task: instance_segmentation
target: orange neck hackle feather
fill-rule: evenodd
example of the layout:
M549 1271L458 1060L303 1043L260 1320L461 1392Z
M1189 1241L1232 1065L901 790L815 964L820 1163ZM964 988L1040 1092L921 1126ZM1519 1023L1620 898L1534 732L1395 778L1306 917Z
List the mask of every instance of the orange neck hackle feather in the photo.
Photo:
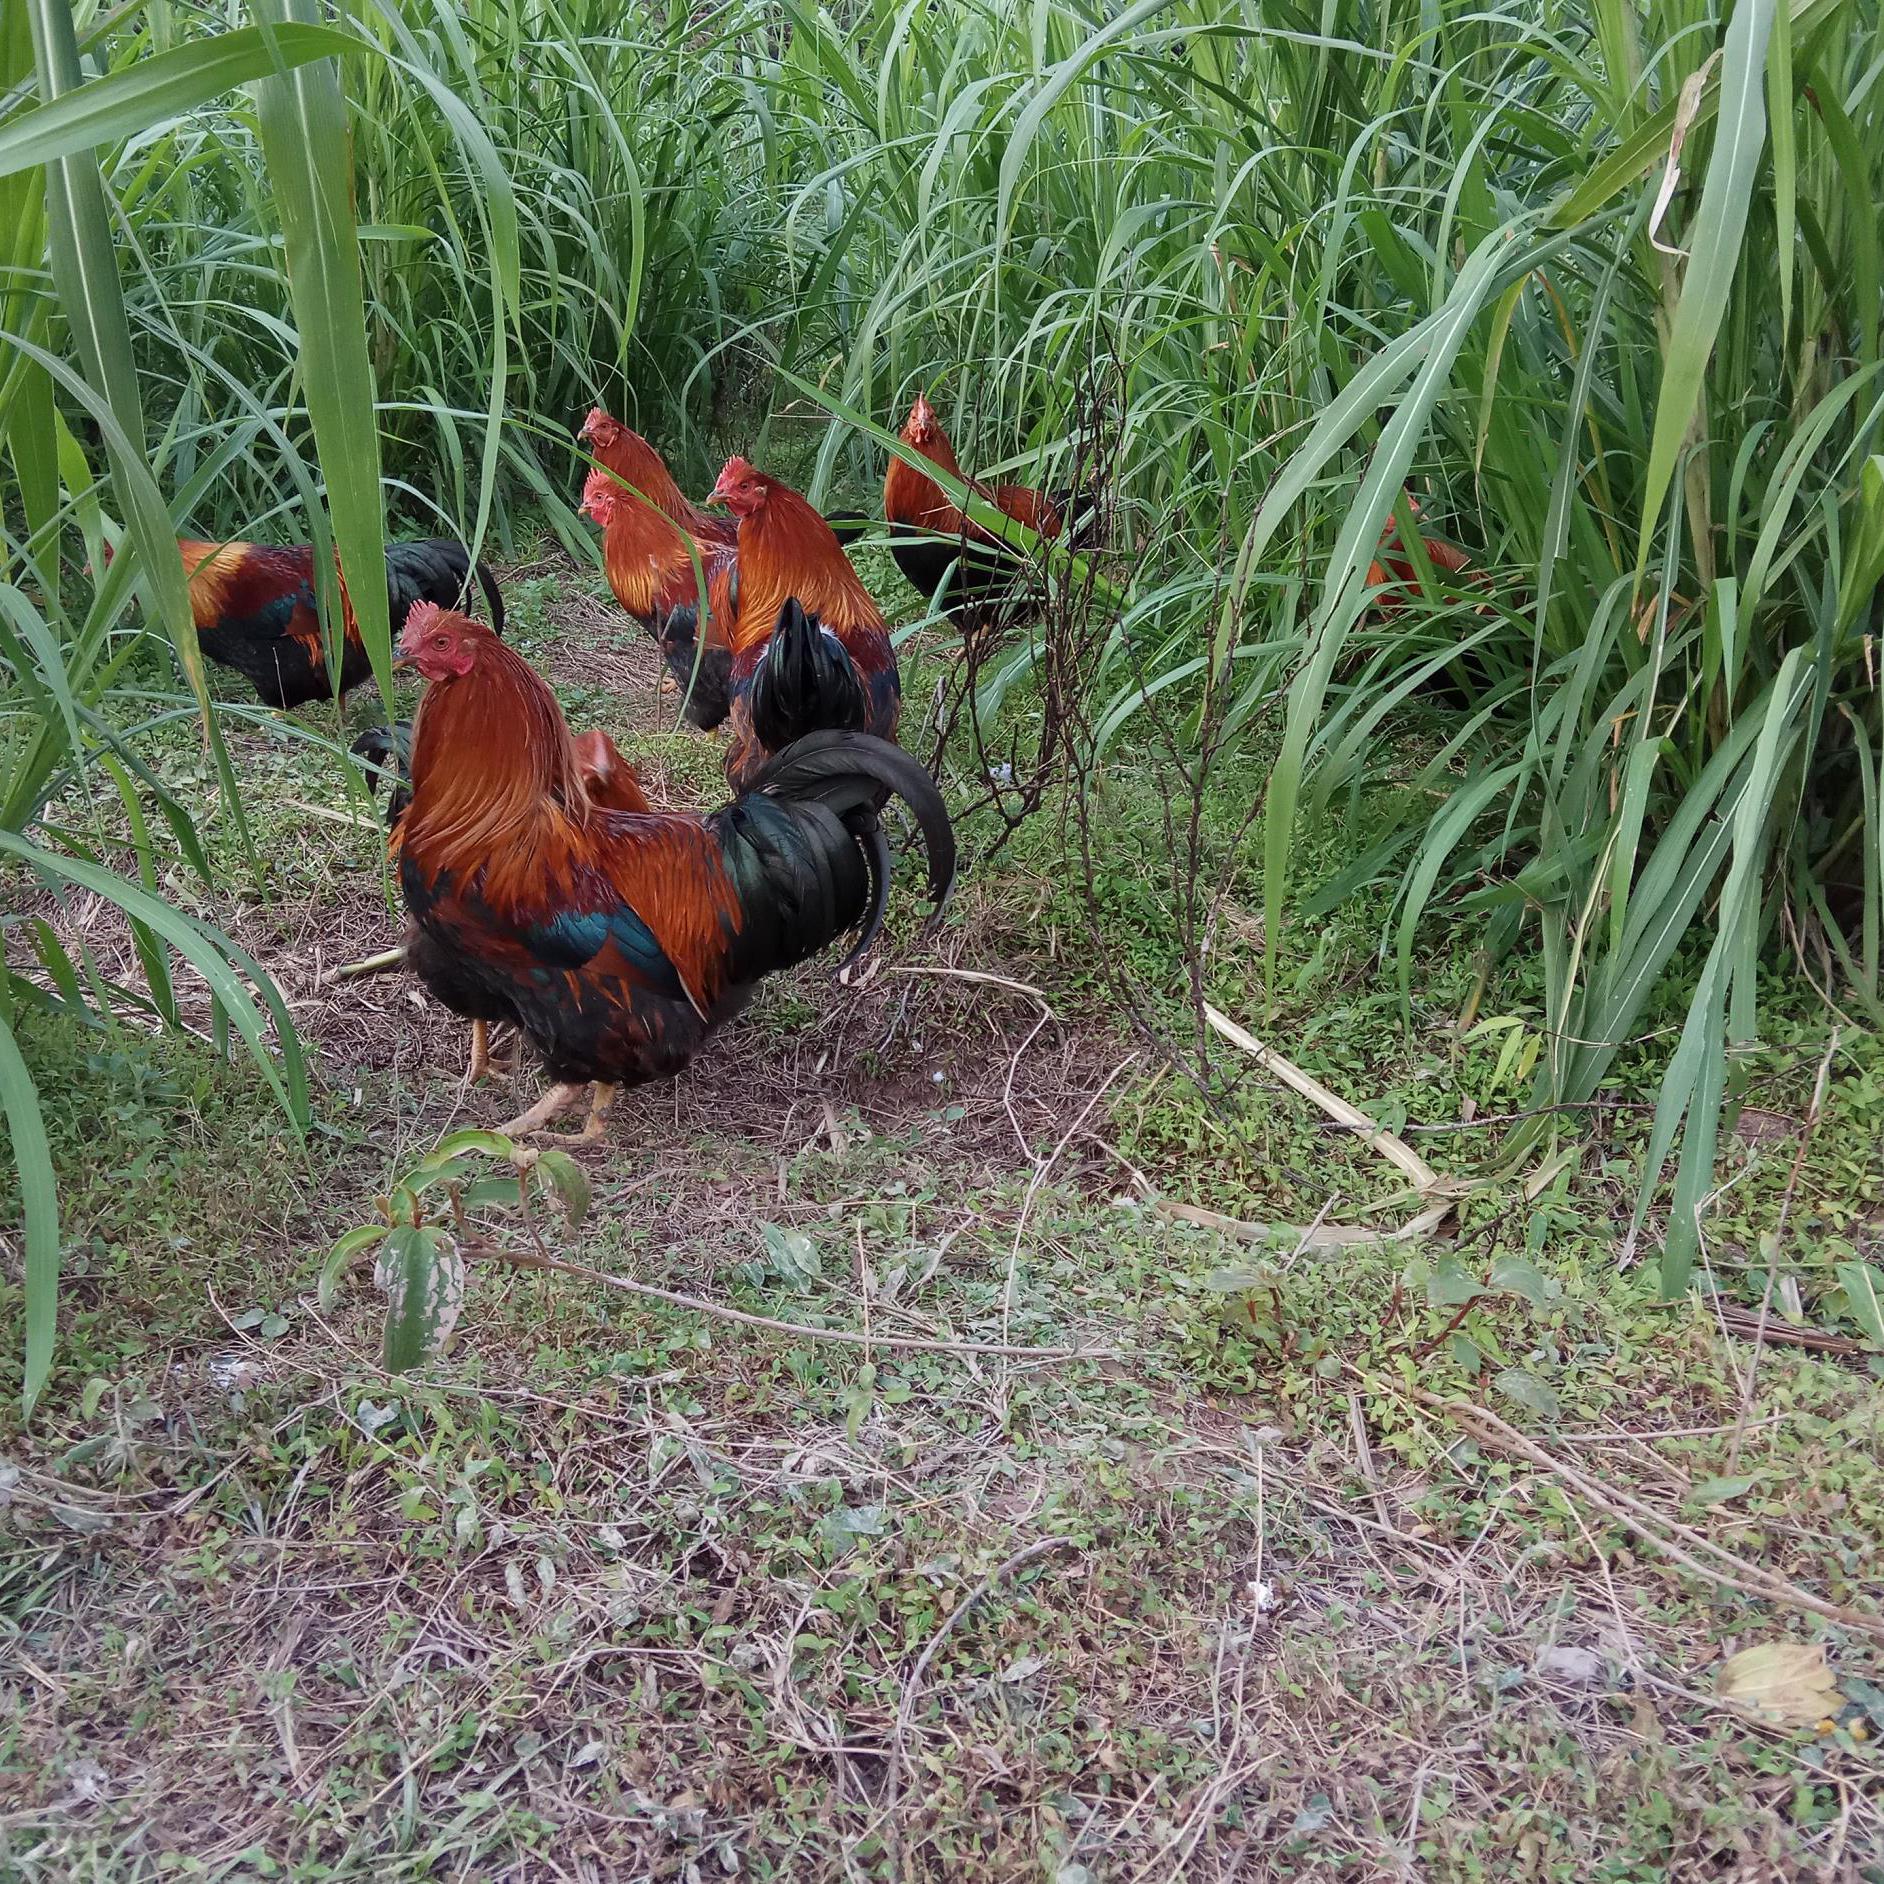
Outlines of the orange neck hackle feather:
M239 552L244 545L179 538L178 547L186 577L194 579L205 563L220 556L223 551L232 549Z
M584 489L584 509L603 526L603 566L613 593L624 608L639 617L653 611L658 600L676 583L693 574L695 552L705 561L709 546L699 543L684 519L676 519L645 485L634 491L623 486L606 467L590 473ZM686 503L662 467L662 477L678 503Z
M672 477L658 451L637 432L615 420L605 418L590 443L595 460L631 489L624 496L636 494L679 526L692 527L697 512Z
M897 457L892 457L885 479L884 508L886 518L891 522L926 528L938 520L946 521L956 514L955 507L941 488L932 478Z
M764 478L764 500L740 519L738 542L740 578L739 614L731 634L736 656L772 634L785 601L794 598L839 636L861 629L882 629L883 617L823 516L799 493L773 479Z
M188 585L194 619L198 628L213 625L223 612L225 594L234 563L246 546L179 538L178 547Z
M592 811L567 726L555 697L523 658L491 633L459 617L445 618L463 627L474 655L468 672L428 680L415 722L411 771L413 796L399 830L400 852L430 874L449 870L460 883L482 868L484 896L496 908L547 892L564 871L571 845L587 831Z
M683 576L692 580L695 566L689 536L658 512L629 498L612 509L602 540L604 570L613 593L624 609L637 616L651 614L659 597Z
M554 912L580 887L592 898L599 878L646 923L677 972L690 1001L704 1017L726 984L726 942L743 920L715 838L703 819L690 813L597 809L583 781L582 756L553 693L522 657L480 624L421 603L413 610L401 648L416 648L420 637L441 620L459 632L472 655L467 671L428 679L414 729L411 800L394 840L402 859L435 882L444 872L500 918Z
M936 513L946 513L950 521L960 515L941 487L919 469L892 454L885 480L885 516L891 521L926 527L939 520ZM898 436L900 441L954 477L963 477L950 441L924 396L918 399Z

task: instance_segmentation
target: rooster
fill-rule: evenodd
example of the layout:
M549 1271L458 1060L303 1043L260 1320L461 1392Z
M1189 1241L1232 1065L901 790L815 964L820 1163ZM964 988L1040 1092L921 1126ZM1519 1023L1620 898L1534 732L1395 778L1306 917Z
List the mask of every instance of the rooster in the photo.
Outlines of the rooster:
M859 734L821 732L777 755L743 795L713 814L610 812L592 800L556 697L515 650L463 615L422 607L407 620L399 657L427 681L413 735L411 801L393 838L412 927L407 960L442 1004L473 1019L513 1021L541 1054L553 1084L538 1103L500 1129L512 1136L538 1134L593 1087L581 1142L599 1137L616 1088L677 1074L713 1030L743 1008L760 977L804 960L854 928L859 934L845 966L874 941L884 918L890 861L876 806L886 791L906 799L925 837L932 896L940 905L953 881L955 848L947 813L929 776L897 748Z
M728 521L690 503L673 478L659 452L640 434L598 407L591 409L578 433L578 440L589 449L596 463L639 497L645 510L651 510L704 544L723 544L730 548L737 532Z
M929 475L893 454L884 481L884 511L893 538L892 553L905 578L927 599L945 584L950 616L965 629L992 604L1012 595L1023 567L1021 552L966 516ZM926 397L919 394L899 435L901 442L954 477L1007 516L1051 541L1070 528L1076 548L1088 539L1094 501L1090 493L1048 495L1022 485L986 485L964 476L947 435Z
M894 739L900 712L900 677L882 613L854 570L831 527L802 495L735 456L727 461L708 501L725 504L738 520L739 591L730 637L727 779L736 791L750 788L768 757L807 732L832 727L862 730L882 740Z
M573 760L592 804L602 810L647 814L651 808L636 769L621 753L605 730L594 728L572 739ZM374 789L383 776L391 781L386 814L387 825L396 828L411 799L412 722L372 727L352 744L353 753L377 769L368 781ZM489 1024L486 1018L473 1018L466 1082L478 1083L490 1070Z
M1408 548L1400 540L1398 518L1390 515L1379 539L1376 561L1371 562L1366 577L1366 587L1382 590L1372 605L1383 616L1395 614L1403 604L1397 590L1415 590L1420 579ZM1448 541L1420 533L1420 543L1436 574L1456 576L1470 565L1468 553ZM1422 506L1409 492L1404 499L1416 526L1422 517Z
M597 407L590 411L578 435L599 467L585 481L581 509L602 527L604 569L619 604L654 637L668 671L663 690L686 693L685 718L705 731L722 723L728 710L731 623L738 601L737 523L694 506L684 495L658 452L642 435ZM707 616L703 635L700 617L701 578L705 581ZM846 519L843 527L859 535L865 525Z
M317 606L313 548L178 539L199 643L205 657L244 674L265 704L285 711L333 694ZM389 620L396 631L417 602L461 606L474 577L486 598L493 626L501 635L504 616L501 596L491 571L454 540L434 539L386 545ZM371 676L371 664L343 584L343 639L338 681L342 695Z
M719 725L726 715L731 654L726 636L736 605L738 574L736 550L731 540L703 541L600 468L588 474L581 509L603 527L603 567L618 602L654 639L664 661L663 691L685 691L684 717L704 731ZM704 641L700 621L700 592L703 577L708 598Z

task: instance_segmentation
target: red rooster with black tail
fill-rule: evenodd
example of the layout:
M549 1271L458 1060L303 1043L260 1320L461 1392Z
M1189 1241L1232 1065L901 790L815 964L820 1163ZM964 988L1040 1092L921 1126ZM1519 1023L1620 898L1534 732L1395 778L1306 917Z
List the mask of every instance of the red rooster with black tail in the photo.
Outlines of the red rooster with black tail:
M737 552L725 519L705 519L723 532L717 539L701 536L654 501L646 485L630 489L609 469L598 466L585 481L581 510L601 526L604 571L618 603L654 638L667 670L662 689L685 694L684 718L705 731L717 726L727 715L730 660L729 633L738 590ZM678 503L685 503L655 452L637 435L609 419L606 425L636 441L660 473L641 470L655 490L670 489ZM700 599L703 582L707 603L703 629Z
M802 495L736 456L726 462L709 501L725 504L738 520L739 589L732 627L726 776L735 790L747 788L783 740L823 727L856 727L884 740L894 739L900 714L900 676L883 615L858 576L830 525Z
M1376 557L1366 573L1366 586L1382 591L1372 604L1377 612L1386 617L1398 612L1402 604L1400 591L1414 592L1420 581L1409 549L1401 540L1398 517L1389 515L1379 540ZM1436 574L1448 577L1458 576L1470 566L1470 557L1464 550L1442 538L1419 533L1419 542ZM1409 492L1404 494L1407 510L1416 525L1422 521L1423 511L1420 501Z
M719 726L728 712L732 626L740 590L736 520L711 514L687 500L656 448L637 432L599 408L591 409L578 435L598 465L585 481L581 509L603 528L603 567L618 602L656 641L668 672L663 689L685 694L684 718L704 730ZM833 528L841 543L868 527L860 519L841 519ZM700 604L703 581L707 606L703 623Z
M410 803L393 838L412 927L407 960L445 1006L474 1019L513 1021L542 1055L553 1087L503 1131L536 1134L593 1087L582 1139L599 1137L615 1089L677 1074L713 1030L742 1009L760 978L805 959L855 929L854 959L879 933L888 893L889 851L876 809L886 793L901 796L913 811L927 847L931 894L940 904L954 879L955 845L945 808L928 774L895 747L858 733L819 732L781 752L737 799L713 814L611 812L593 802L556 697L515 650L464 616L424 607L409 617L399 653L428 683L414 728Z
M651 810L637 771L602 728L593 728L571 740L578 772L593 804L601 809L641 813ZM369 788L376 791L382 778L389 781L386 823L395 829L411 799L411 762L413 727L410 721L372 727L352 743L352 752L369 766ZM472 1018L472 1038L466 1076L468 1084L480 1082L491 1070L489 1019L506 1019L502 1014Z
M178 539L194 619L204 657L242 673L265 704L285 711L334 694L318 612L312 547ZM483 591L494 627L501 635L504 617L501 595L488 567L472 560L465 546L447 538L388 544L386 550L389 619L396 634L417 602L462 607L473 582ZM342 695L371 676L371 664L343 583L343 640L337 685Z
M966 516L932 477L893 454L885 478L884 505L892 536L892 554L905 577L926 599L941 590L952 619L966 630L991 606L1006 601L1011 609L1027 599L1027 566L1021 552ZM1048 494L1023 485L983 483L962 471L949 437L925 395L917 396L898 438L934 465L963 482L1002 513L1051 541L1070 531L1069 541L1076 549L1090 545L1096 501L1091 491Z
M732 545L736 531L727 521L689 502L670 473L662 456L646 438L599 407L592 408L579 431L577 440L588 448L597 463L639 498L642 505L706 545Z

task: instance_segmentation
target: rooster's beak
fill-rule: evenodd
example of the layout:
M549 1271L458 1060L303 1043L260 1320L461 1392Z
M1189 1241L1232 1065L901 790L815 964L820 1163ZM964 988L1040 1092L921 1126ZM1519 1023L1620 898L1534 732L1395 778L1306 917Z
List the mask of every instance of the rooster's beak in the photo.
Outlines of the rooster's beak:
M391 665L392 669L395 673L411 671L416 667L415 657L401 652L395 652Z

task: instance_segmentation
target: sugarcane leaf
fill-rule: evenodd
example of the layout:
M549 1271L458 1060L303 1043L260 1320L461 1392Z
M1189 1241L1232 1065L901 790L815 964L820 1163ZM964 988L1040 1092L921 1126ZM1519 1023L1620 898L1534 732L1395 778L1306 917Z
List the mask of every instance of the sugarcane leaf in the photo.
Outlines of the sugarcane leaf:
M25 1304L25 1357L21 1411L29 1418L50 1374L56 1330L61 1244L56 1182L38 1093L7 1016L0 1011L0 1109L4 1110L21 1199L24 1235Z
M244 27L144 56L132 66L83 84L47 103L0 123L0 178L135 135L148 127L187 114L239 84L359 47L359 40L325 25L293 24L265 33L260 27Z
M1689 246L1688 260L1667 346L1640 512L1636 574L1638 582L1645 568L1654 527L1700 399L1703 381L1736 272L1765 135L1763 72L1776 0L1741 0L1731 15L1726 36L1715 141Z
M383 698L391 702L391 634L387 598L380 442L354 211L351 126L336 61L326 58L258 81L254 87L257 122L284 241L307 406L325 478L334 539L351 609ZM257 11L270 29L314 15L316 0L257 0ZM317 575L326 590L327 570L317 559ZM329 621L339 619L330 602Z

